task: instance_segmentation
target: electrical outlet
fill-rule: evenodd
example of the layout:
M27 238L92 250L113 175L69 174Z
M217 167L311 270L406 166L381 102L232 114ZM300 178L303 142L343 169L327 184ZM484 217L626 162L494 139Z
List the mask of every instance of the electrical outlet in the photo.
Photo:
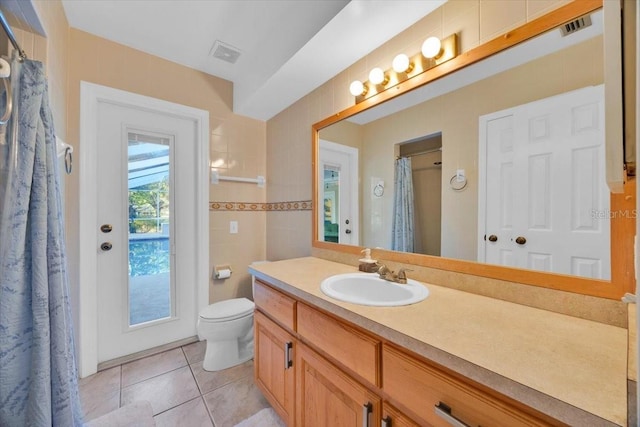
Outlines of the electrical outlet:
M230 226L229 230L230 234L237 234L238 232L238 222L236 221L230 221Z

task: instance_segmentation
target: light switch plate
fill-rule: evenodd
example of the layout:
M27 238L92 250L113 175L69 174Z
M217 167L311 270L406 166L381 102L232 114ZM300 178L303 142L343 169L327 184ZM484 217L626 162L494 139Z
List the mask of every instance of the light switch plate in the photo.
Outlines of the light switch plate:
M230 221L230 226L229 230L230 234L237 234L238 232L238 222L236 221Z

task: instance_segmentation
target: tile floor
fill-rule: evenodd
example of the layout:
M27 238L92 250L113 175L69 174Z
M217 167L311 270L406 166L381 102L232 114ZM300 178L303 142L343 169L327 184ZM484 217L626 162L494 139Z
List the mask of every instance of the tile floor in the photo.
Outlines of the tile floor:
M201 367L205 349L205 342L197 342L188 345L111 368L80 380L80 393L86 422L137 400L146 400L150 402L153 409L155 421L158 427L168 426L203 427L231 427L270 405L253 383L253 361L218 372L208 372Z

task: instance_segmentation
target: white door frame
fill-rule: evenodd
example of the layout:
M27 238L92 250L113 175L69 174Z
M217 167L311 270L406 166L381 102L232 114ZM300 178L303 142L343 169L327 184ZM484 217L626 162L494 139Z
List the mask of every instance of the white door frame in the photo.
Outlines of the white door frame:
M349 185L351 194L350 207L352 222L351 233L352 245L359 245L360 214L359 207L360 206L359 183L360 176L359 165L358 149L348 146L321 139L319 142L319 160L320 166L318 169L319 183L324 183L324 171L322 167L322 156L323 150L330 150L348 155L349 159L349 166L352 173ZM323 209L317 209L318 213L317 221L319 231L323 230L324 218L324 214ZM318 186L318 196L317 200L324 200L323 186ZM322 234L319 238L324 238Z
M97 205L97 142L98 104L102 102L153 112L171 115L179 118L194 121L198 160L196 168L197 179L196 190L196 234L200 237L196 243L196 272L197 294L196 306L198 311L209 303L209 232L208 191L209 159L209 111L198 109L83 81L81 81L80 120L79 209L79 339L78 345L80 378L97 372L98 358L98 310L96 274L97 268L98 242L96 229Z

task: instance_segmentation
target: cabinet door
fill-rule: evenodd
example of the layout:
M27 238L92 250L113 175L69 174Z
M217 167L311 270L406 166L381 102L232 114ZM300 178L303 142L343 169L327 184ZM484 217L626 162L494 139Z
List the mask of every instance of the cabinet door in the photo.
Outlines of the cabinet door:
M384 402L383 406L381 427L419 427L419 425L413 421L397 409L388 403Z
M297 379L297 425L306 427L325 426L361 427L379 425L380 421L380 399L370 391L306 346L299 344L296 351Z
M288 426L294 426L295 382L293 359L295 343L291 335L257 310L254 315L255 323L254 333L255 339L254 374L255 382L272 406L278 413Z

